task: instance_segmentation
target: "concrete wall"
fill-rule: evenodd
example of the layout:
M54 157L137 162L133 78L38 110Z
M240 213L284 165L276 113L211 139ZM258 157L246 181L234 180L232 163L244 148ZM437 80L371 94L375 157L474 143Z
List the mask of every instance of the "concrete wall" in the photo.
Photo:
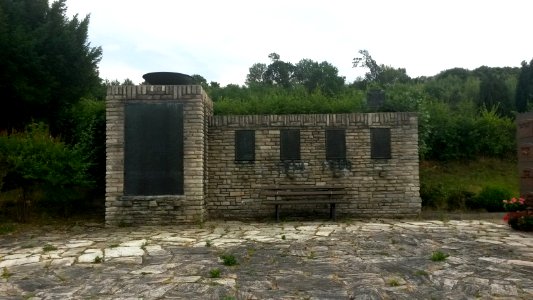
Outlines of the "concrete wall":
M214 116L209 118L208 149L209 156L208 163L209 180L206 206L210 218L232 218L240 219L272 216L274 210L272 206L262 204L261 188L265 186L289 184L335 185L345 187L347 191L346 199L350 204L338 204L338 216L411 216L420 213L418 141L417 116L412 113L371 113L363 114L241 116ZM346 129L346 161L339 164L326 161L325 130L331 128ZM301 160L296 162L280 162L280 129L300 129ZM255 129L255 162L235 162L235 130ZM371 159L370 128L390 128L391 136L391 159ZM305 213L316 212L326 215L328 210L326 204L310 207L299 207L289 208L292 212L301 211Z

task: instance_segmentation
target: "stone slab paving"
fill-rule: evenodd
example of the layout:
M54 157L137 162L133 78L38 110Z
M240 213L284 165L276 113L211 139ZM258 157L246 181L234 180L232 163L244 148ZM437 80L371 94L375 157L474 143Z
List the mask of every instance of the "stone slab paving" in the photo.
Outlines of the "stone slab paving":
M66 228L42 227L22 230L16 233L0 236L0 299L319 299L533 299L533 234L514 231L499 221L475 220L460 221L376 220L369 221L345 220L337 223L324 222L245 223L217 221L195 226L181 226L106 228L99 224ZM221 255L233 255L239 263L235 266L224 266ZM431 261L430 256L437 251L450 255L443 261Z

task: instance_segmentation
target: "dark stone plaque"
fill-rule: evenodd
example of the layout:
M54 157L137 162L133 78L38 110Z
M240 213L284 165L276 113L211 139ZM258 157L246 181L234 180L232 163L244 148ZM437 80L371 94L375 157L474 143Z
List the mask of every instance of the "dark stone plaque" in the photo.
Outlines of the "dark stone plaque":
M326 129L326 160L346 160L346 150L345 129Z
M385 102L385 92L382 90L376 89L372 89L367 92L367 104L368 108L372 110L376 110L382 107Z
M125 195L176 195L183 194L183 105L175 102L157 102L153 103L131 102L125 105L125 178L124 185Z
M289 160L300 160L300 131L297 129L282 129L280 132L280 158L282 161Z
M370 128L371 140L371 159L391 159L391 134L389 128Z
M235 133L235 161L255 161L255 130L236 130Z

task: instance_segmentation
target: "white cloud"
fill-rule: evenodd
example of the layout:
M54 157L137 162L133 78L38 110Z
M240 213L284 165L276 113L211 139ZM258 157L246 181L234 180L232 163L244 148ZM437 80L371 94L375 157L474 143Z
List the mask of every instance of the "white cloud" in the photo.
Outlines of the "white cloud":
M455 67L474 68L484 65L493 66L519 66L521 61L533 59L533 43L529 37L529 13L533 5L527 1L511 0L506 1L410 0L345 1L341 0L321 1L281 0L261 1L218 1L212 0L176 1L153 0L149 2L136 0L68 0L69 14L91 15L90 40L93 46L103 45L104 57L99 67L103 78L130 78L135 82L143 80L138 73L167 70L202 75L209 81L243 84L250 65L256 62L268 62L267 54L274 52L280 54L282 59L295 63L304 57L319 61L326 60L339 68L341 74L352 82L362 71L352 69L351 62L359 49L368 49L378 63L405 68L410 76L433 75L443 70ZM128 69L133 73L126 75Z

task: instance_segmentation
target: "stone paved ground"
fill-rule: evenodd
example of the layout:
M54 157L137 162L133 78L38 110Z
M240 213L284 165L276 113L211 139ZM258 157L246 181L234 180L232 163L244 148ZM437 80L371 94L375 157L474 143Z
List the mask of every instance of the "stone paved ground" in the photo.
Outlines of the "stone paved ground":
M212 222L197 226L105 228L98 224L71 227L66 229L43 227L0 236L0 299L433 299L533 299L533 234L514 231L498 221L477 220L459 221L381 220L365 221L346 220L336 223L322 222L247 223L233 222ZM225 254L234 256L239 263L235 266L224 266L220 256ZM435 250L450 255L445 261L435 262L429 258Z

